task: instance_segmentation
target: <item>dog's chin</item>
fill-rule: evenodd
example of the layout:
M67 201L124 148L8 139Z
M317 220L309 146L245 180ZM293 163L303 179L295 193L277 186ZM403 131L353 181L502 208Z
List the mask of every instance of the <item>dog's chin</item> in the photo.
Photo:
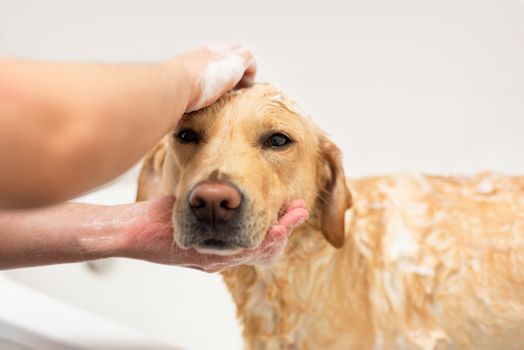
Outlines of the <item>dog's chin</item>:
M263 242L263 238L258 239L254 242L247 244L240 245L218 239L213 238L191 245L195 250L201 253L208 254L227 256L238 254L243 252L243 251L255 249Z
M175 241L178 245L184 249L188 249L193 248L198 252L202 254L208 254L224 256L229 256L238 254L243 252L243 251L255 249L260 246L264 239L265 235L259 235L262 236L254 241L251 239L249 243L245 242L240 245L233 242L228 242L228 241L216 238L211 238L198 242L187 244L182 243L185 240L180 237L175 237Z
M218 248L211 245L205 244L207 245L198 244L200 245L193 245L193 248L200 253L205 254L217 255L224 256L229 256L233 255L238 254L245 250L247 248L239 247L222 247Z

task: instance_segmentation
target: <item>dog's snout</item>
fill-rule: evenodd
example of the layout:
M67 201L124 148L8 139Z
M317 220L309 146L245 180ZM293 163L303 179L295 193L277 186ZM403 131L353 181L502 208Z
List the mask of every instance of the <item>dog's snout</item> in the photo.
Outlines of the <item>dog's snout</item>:
M226 222L232 218L240 206L242 199L240 192L230 184L219 182L205 182L196 186L189 195L189 205L198 220L213 226L218 223Z

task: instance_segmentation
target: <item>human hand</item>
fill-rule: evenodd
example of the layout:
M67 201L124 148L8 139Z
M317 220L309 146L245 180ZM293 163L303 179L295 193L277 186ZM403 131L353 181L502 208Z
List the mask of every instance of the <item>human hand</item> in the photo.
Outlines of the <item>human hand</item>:
M179 54L167 64L175 63L183 67L186 73L185 80L190 86L186 113L203 108L213 103L228 91L236 87L242 87L249 86L253 83L256 72L256 62L251 52L237 43L231 43L207 46Z
M245 264L252 265L267 264L281 252L287 241L287 237L295 227L308 219L309 215L304 202L299 199L290 203L276 224L269 229L263 242L255 248L246 250L234 255L224 256L209 254L202 254L193 248L185 249L178 246L173 238L173 232L171 224L171 217L174 198L168 197L163 197L149 201L136 203L137 208L135 214L138 220L131 228L129 232L128 247L126 256L163 264L169 264L193 268L208 272L217 272L226 268Z

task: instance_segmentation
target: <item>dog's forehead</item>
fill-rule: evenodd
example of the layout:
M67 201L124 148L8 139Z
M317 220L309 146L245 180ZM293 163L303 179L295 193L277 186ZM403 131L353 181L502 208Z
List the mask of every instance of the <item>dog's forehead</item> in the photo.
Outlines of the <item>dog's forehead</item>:
M208 129L209 127L221 129L227 129L233 126L243 126L247 128L287 128L299 127L300 130L305 124L309 124L307 118L296 102L289 98L273 85L267 84L257 84L252 87L233 91L227 94L214 104L203 110L191 113L183 118L183 124L189 125L201 129Z
M277 116L281 118L285 118L291 120L300 120L305 115L295 102L286 96L277 88L272 85L266 84L258 84L253 87L232 92L224 97L223 109L217 111L224 116L230 117L234 117L242 119L248 118L257 119L271 118Z
M280 89L273 85L267 84L259 84L239 92L237 96L245 100L255 101L263 105L271 106L285 109L300 116L305 116L304 112L299 108L296 102L284 94ZM234 92L232 96L236 96Z

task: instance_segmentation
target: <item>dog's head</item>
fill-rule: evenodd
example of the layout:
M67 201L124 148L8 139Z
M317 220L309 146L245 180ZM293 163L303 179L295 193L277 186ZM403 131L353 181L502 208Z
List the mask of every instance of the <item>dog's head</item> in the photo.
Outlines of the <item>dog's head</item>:
M304 199L310 209L316 210L320 226L327 240L335 247L340 247L344 242L344 214L351 202L338 149L309 119L302 116L292 101L283 96L275 87L264 83L230 93L206 109L184 115L173 133L167 136L146 157L139 182L138 201L163 194L170 194L176 197L173 215L174 239L181 247L192 247L203 252L217 254L233 254L243 249L256 247L263 240L269 227L277 221L289 201L296 199Z

